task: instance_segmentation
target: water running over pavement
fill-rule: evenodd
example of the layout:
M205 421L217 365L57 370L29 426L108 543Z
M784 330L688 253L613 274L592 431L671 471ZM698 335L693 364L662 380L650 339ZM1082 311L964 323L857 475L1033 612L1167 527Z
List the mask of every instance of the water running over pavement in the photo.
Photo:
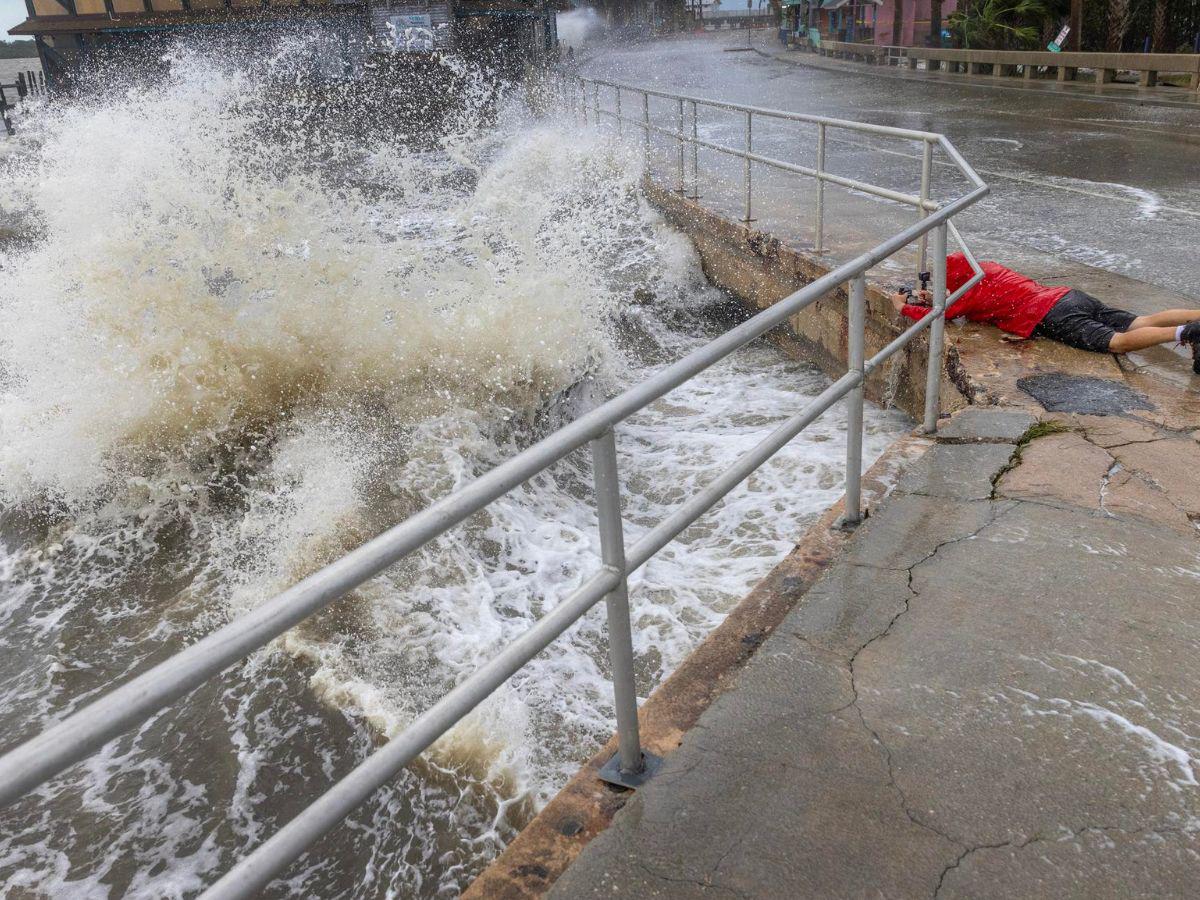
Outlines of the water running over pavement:
M366 131L303 139L248 89L247 74L199 55L178 55L165 84L97 104L59 104L34 118L0 172L0 221L22 221L34 239L4 260L0 308L0 730L13 745L496 464L603 398L641 379L722 329L725 298L705 283L691 247L641 199L637 150L532 112L515 95L494 103L471 91L449 131L425 147L407 146ZM594 570L598 548L587 458L576 454L3 813L0 878L6 896L192 896L535 620ZM602 611L596 609L291 870L272 895L453 896L613 730ZM845 424L834 410L632 579L635 642L643 695L668 674L842 491ZM673 394L617 432L630 542L828 383L818 372L759 343ZM900 414L868 411L867 461L907 426Z

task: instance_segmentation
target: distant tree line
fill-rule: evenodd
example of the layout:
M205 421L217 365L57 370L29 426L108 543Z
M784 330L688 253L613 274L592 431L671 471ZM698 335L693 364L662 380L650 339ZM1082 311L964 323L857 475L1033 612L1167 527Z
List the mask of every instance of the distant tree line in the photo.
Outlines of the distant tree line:
M1062 24L1071 23L1074 27L1063 49L1091 51L1197 52L1197 43L1200 39L1200 0L962 0L947 22L957 43L967 47L994 49L1023 49L1042 48L1055 37Z
M1200 0L1107 0L1103 2L1084 0L1082 37L1084 50L1141 51L1148 45L1155 52L1196 52L1196 43L1200 30Z
M8 41L0 40L0 59L27 58L33 58L37 56L36 44L31 40L18 40Z

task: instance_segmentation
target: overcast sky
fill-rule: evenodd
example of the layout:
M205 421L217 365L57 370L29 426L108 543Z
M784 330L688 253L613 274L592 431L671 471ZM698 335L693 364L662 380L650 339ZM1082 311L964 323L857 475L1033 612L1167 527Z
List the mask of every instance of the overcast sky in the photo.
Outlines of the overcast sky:
M6 31L23 21L27 16L24 0L0 0L0 39L11 40Z

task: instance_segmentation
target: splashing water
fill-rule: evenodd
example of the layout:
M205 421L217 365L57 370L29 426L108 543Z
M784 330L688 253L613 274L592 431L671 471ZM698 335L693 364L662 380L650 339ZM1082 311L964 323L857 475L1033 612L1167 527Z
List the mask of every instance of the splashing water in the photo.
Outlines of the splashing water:
M102 103L60 103L31 122L25 152L0 164L0 217L25 222L32 239L5 262L0 308L0 730L26 737L474 477L716 333L722 297L704 282L688 242L663 224L638 193L639 159L617 142L533 115L514 98L484 102L471 91L452 129L420 147L361 133L298 137L270 104L250 101L249 76L199 55L176 55L163 82ZM7 811L0 839L0 882L8 896L191 896L532 623L595 569L598 547L587 457L572 456ZM456 894L613 729L602 615L595 610L275 883L273 895L435 896ZM827 416L632 579L635 639L643 695L671 671L841 490L844 419ZM826 383L817 372L755 344L636 418L618 432L630 542ZM899 415L870 413L866 453L873 458L904 425Z

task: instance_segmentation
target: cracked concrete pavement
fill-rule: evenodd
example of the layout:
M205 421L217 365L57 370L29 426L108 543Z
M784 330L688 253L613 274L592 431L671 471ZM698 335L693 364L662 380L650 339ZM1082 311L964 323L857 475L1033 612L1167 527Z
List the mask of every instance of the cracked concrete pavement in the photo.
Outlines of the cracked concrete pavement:
M1194 496L1200 445L1189 435L1129 417L1056 415L1036 428L1029 412L975 409L960 412L871 517L665 762L558 880L550 896L743 897L1192 897L1200 877L1200 715L1193 696L1199 675L1200 497Z

